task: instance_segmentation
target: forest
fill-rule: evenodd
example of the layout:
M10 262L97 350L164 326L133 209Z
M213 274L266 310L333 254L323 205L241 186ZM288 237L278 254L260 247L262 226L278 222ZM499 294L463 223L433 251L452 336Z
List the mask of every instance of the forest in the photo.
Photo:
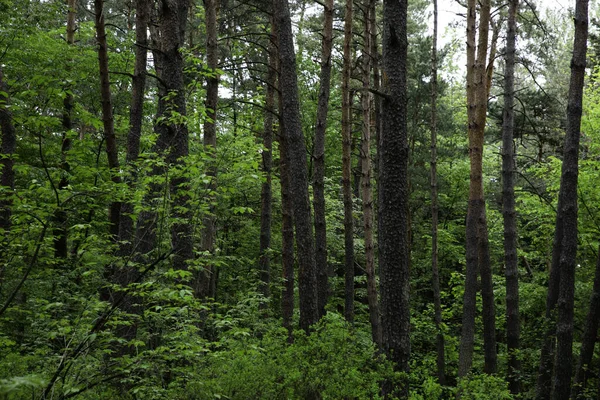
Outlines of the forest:
M600 399L600 351L597 347L600 310L600 141L600 11L596 2L573 0L564 8L545 0L446 0L418 0L0 0L0 399L499 399Z

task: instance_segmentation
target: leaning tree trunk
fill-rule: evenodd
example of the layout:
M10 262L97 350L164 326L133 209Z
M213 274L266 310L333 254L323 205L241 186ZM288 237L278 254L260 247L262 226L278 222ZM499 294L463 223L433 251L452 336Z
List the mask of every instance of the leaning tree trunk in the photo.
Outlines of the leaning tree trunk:
M326 0L324 4L324 20L321 59L320 84L316 125L315 130L313 157L313 199L315 235L315 262L317 270L318 292L318 308L319 318L324 315L329 294L327 252L327 237L325 211L324 177L325 173L325 135L327 127L327 117L328 113L331 82L331 72L332 64L331 59L333 36L333 0Z
M432 230L432 283L434 302L434 320L436 327L436 360L438 380L440 384L445 385L445 348L444 337L442 329L442 320L441 297L439 277L438 256L438 195L437 172L437 107L438 85L438 65L437 42L438 18L438 9L437 0L433 0L434 19L431 61L432 72L431 89L431 160L430 164L431 168L430 174L431 192Z
M505 59L503 135L502 158L502 174L503 180L502 199L504 227L504 257L506 284L506 328L508 363L507 378L512 395L518 395L521 390L521 364L518 352L520 347L519 290L517 248L517 224L515 204L514 181L515 166L514 133L514 82L516 27L516 18L518 6L518 0L511 0L509 6L508 24Z
M346 0L344 24L343 66L342 77L342 176L344 215L345 280L345 317L347 321L353 322L354 316L354 252L353 229L353 208L351 178L352 123L351 118L352 113L350 88L351 70L352 65L351 54L352 27L353 13L353 0Z
M567 111L567 121L563 164L562 164L560 193L564 193L563 198L563 233L561 254L559 264L559 295L557 304L558 314L556 335L557 339L556 362L553 380L553 391L552 398L555 400L568 399L571 389L574 305L575 271L578 242L578 205L577 201L579 146L586 61L588 30L588 0L577 0L575 11L575 31Z
M279 0L277 11L277 22L279 34L280 85L282 109L281 121L287 148L287 156L289 163L290 190L292 198L295 230L299 269L299 285L300 327L307 332L312 324L316 323L318 319L317 300L317 285L314 255L314 245L311 212L308 185L308 174L305 143L301 125L298 91L296 61L288 0Z
M594 349L597 338L598 329L600 321L600 247L598 253L592 294L590 300L590 304L586 320L585 330L583 335L581 349L574 382L571 392L571 399L576 400L581 392L586 389L587 379L591 375L589 369L594 353Z
M487 107L486 62L490 14L490 0L485 0L481 3L478 44L476 49L476 0L469 0L467 20L467 92L469 149L471 172L468 208L466 224L466 269L461 338L460 343L458 373L459 377L465 376L471 369L473 356L475 325L477 281L478 268L481 273L483 306L485 369L486 373L494 373L496 368L495 321L489 252L483 183L483 155L484 135Z
M108 57L108 49L106 37L104 7L104 0L94 0L95 24L98 47L98 57L100 81L100 88L104 137L106 145L106 151L111 179L116 185L120 183L118 151L114 126L113 109L111 97ZM109 207L109 230L111 238L116 241L119 237L119 233L121 210L121 201L112 201Z
M211 255L214 251L216 236L216 224L215 207L211 205L216 201L215 197L217 186L216 148L217 144L216 126L218 99L219 77L217 72L218 64L218 44L217 39L218 33L217 26L218 0L204 0L206 23L206 45L207 67L210 71L207 77L206 91L207 91L205 104L206 116L203 127L203 137L204 151L208 154L209 164L206 176L211 180L207 186L209 206L209 211L203 219L203 229L201 243L201 249ZM216 271L214 265L209 264L204 266L204 270L200 271L197 277L196 293L199 298L214 297L212 281L214 282Z
M370 3L374 0L370 0L363 3L364 21L364 53L362 65L363 88L361 101L362 113L362 133L360 154L361 158L361 188L363 215L363 221L365 256L365 267L367 279L367 296L372 337L373 342L380 348L382 339L376 280L373 229L374 218L371 167L371 142L372 114L370 89L371 65L371 42L372 38L371 31L372 27L370 14L371 10Z
M409 267L408 232L408 151L406 109L407 101L407 0L384 0L383 11L383 57L384 95L381 112L382 126L379 147L380 152L379 183L379 253L382 324L382 340L384 352L393 363L396 371L408 372L410 353ZM404 398L408 397L408 381L404 380L399 387L391 387L391 382L384 383L384 395L394 395Z

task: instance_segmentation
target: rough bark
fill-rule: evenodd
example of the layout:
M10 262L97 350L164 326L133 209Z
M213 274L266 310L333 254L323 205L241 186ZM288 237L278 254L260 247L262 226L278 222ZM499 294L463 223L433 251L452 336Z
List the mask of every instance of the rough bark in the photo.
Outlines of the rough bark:
M589 309L587 314L586 323L582 340L581 349L574 382L571 392L571 399L576 400L581 392L586 388L588 377L592 375L589 369L594 353L594 349L597 338L598 329L600 321L600 249L599 247L592 294L591 295Z
M327 127L327 117L329 109L329 102L331 82L331 72L332 64L331 59L333 36L333 0L326 0L324 4L324 20L321 59L320 82L317 115L315 130L313 156L313 199L315 235L315 262L317 270L318 292L318 309L319 317L325 316L325 307L327 303L329 294L327 252L327 236L325 210L324 178L325 174L325 135Z
M0 121L1 145L0 152L1 156L0 163L0 185L6 193L2 195L0 202L0 228L5 234L10 230L11 224L11 209L12 205L11 194L14 189L14 181L15 177L13 168L14 164L13 156L16 146L16 135L11 113L8 107L8 95L4 95L0 94ZM2 67L0 64L0 91L8 94L8 88L5 80ZM5 238L0 238L1 242Z
M263 129L263 138L262 169L265 179L262 185L261 192L261 221L259 251L259 275L261 287L261 292L266 298L270 298L270 256L269 252L271 245L272 196L273 132L274 128L275 108L275 88L277 76L277 69L276 36L275 26L272 22L271 27L271 36L269 45L268 68L266 79L266 87L265 110Z
M504 227L504 261L506 285L506 333L508 360L507 378L512 395L517 395L521 390L520 376L521 372L521 363L518 354L520 347L519 290L517 249L517 225L514 186L515 161L514 128L514 80L515 58L516 24L516 18L518 7L518 0L510 0L509 8L505 60L504 83L503 130L502 161L502 208Z
M214 213L215 209L212 204L216 201L215 197L217 186L216 150L217 144L216 128L218 99L219 77L217 73L218 63L218 45L217 40L218 34L217 19L219 0L204 0L206 24L206 47L207 67L210 72L206 82L206 100L205 104L206 116L203 126L203 139L204 151L209 157L209 164L206 175L211 180L207 186L207 199L210 205L208 213L203 217L203 228L201 240L201 249L211 255L214 251L216 236L216 217ZM196 293L199 298L214 297L210 278L216 273L214 265L207 264L198 274L197 278Z
M559 295L557 304L558 314L556 334L557 339L556 362L553 379L553 389L552 400L568 399L571 389L574 304L575 276L575 271L578 241L578 204L577 200L578 186L578 166L580 134L587 47L588 27L588 0L577 0L575 11L575 33L571 66L571 74L568 99L566 134L564 148L564 157L562 165L560 192L564 192L562 205L563 223L563 233L561 253L559 264Z
M287 153L286 139L280 130L279 141L280 164L279 162L282 210L282 264L284 283L282 297L282 306L283 326L287 329L291 339L293 329L292 323L294 310L294 237L293 206L291 196L289 172L289 163Z
M70 150L72 142L70 137L73 126L71 115L74 105L74 98L68 83L65 88L66 94L63 103L63 107L62 124L63 132L61 148L61 163L62 175L57 186L58 190L64 190L69 184L68 176L70 172L70 166L67 160L67 152ZM62 204L59 203L54 214L55 226L53 232L54 256L61 259L67 258L68 252L68 240L67 217L66 211L62 208ZM67 0L68 13L67 14L66 39L67 44L71 46L75 43L77 0ZM72 61L68 59L66 69L70 71Z
M483 153L484 135L487 107L486 68L490 13L490 0L485 0L481 3L478 35L476 32L476 1L469 0L467 13L467 82L468 126L470 169L470 184L466 228L466 267L461 340L460 339L458 377L464 376L471 370L474 342L477 282L478 269L481 273L483 306L485 370L488 374L496 371L495 318L489 254L483 185ZM478 46L474 45L478 36Z
M364 20L364 30L363 37L364 43L362 65L362 71L363 87L361 100L362 116L362 133L360 153L361 159L361 189L363 216L363 227L365 254L365 267L367 279L367 297L372 337L374 343L381 349L381 326L376 281L373 227L374 219L371 162L371 156L372 100L369 90L371 86L370 80L371 74L371 33L372 25L370 0L363 5Z
M146 0L136 0L135 33L136 31L135 58L134 73L132 79L131 99L129 113L129 131L127 137L126 164L130 166L137 161L139 155L143 116L143 110L146 79L147 57L148 47L148 36L147 32L150 9L150 2ZM134 204L126 201L121 205L121 214L119 232L120 249L119 250L121 256L126 256L131 255L133 248L134 222L131 216L134 210ZM125 180L131 187L136 177L134 172L136 168L132 168L131 175Z
M347 321L353 322L354 316L354 252L353 229L353 208L351 179L352 169L351 160L352 138L351 103L350 84L352 63L351 56L352 27L353 13L353 0L346 0L345 6L344 27L343 61L342 82L342 122L341 126L342 132L342 189L344 209L344 242L345 254L344 258L345 268L345 308L344 314Z
M104 0L94 0L95 24L98 47L98 57L100 81L100 88L103 126L104 132L104 140L106 144L106 151L111 180L116 184L120 183L118 152L113 116L110 83L108 60L108 48L106 38L104 7ZM109 206L109 232L113 240L117 240L119 236L121 205L121 201L113 201Z
M433 0L433 15L434 19L431 61L432 74L431 87L431 154L430 171L432 226L432 285L434 301L434 320L436 327L436 361L438 381L440 384L445 385L445 349L444 336L442 330L442 319L441 298L439 277L438 254L438 194L437 171L437 108L438 86L438 59L437 46L438 24L438 9L437 0Z
M407 0L383 0L383 89L385 96L382 102L382 127L379 146L380 153L379 184L379 243L382 339L384 352L394 364L396 370L407 372L409 367L410 347L409 333L410 327L409 292L409 255L407 238L408 232L408 180L407 176L408 160L407 123L406 116L407 96L406 63L408 42L407 37ZM404 381L397 387L392 387L389 381L384 386L384 394L408 398L408 382Z
M310 326L318 321L317 298L317 285L314 255L314 242L310 202L308 188L308 173L306 155L306 148L300 120L296 62L290 13L287 0L279 0L277 11L277 21L279 32L279 44L280 80L282 111L281 118L283 133L286 141L289 164L290 194L292 198L295 232L299 269L299 285L300 327L308 332Z

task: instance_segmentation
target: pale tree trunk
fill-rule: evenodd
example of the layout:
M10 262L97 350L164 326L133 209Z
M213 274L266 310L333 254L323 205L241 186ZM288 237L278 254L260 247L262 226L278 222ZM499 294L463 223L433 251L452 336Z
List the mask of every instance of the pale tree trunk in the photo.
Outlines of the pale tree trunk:
M471 171L468 209L466 225L466 269L461 339L460 339L458 377L464 376L471 370L474 342L477 282L478 268L481 274L483 306L485 373L493 373L496 369L495 320L492 281L483 186L483 156L484 134L487 110L487 84L486 67L490 14L490 0L484 0L481 4L478 36L476 30L476 0L469 0L467 20L467 93L469 150ZM476 35L478 39L478 44L476 49Z
M574 382L571 392L571 399L576 400L581 392L586 388L588 378L591 374L589 369L594 353L594 349L597 339L598 328L600 321L600 247L598 253L592 294L590 300L590 304L586 320L585 330L583 335L581 349Z
M306 148L300 118L296 63L289 7L287 0L280 0L277 9L277 23L279 31L279 41L280 81L282 110L281 121L286 143L289 166L290 191L292 199L296 241L299 269L299 285L300 327L307 332L312 324L316 323L318 319L317 300L317 284L314 254L314 242L308 184L308 173L306 155Z
M517 249L517 221L516 217L514 185L515 165L514 124L514 80L516 29L516 18L518 7L518 0L511 0L509 6L508 25L506 47L504 79L503 141L502 152L502 209L504 224L504 257L506 284L506 328L508 363L507 377L511 393L516 396L521 390L521 363L518 354L520 347L519 290Z
M374 343L381 349L382 338L375 270L375 263L373 229L374 218L371 167L371 137L372 119L371 96L369 90L371 86L370 80L371 74L371 39L372 20L370 14L372 0L363 4L364 20L364 31L363 35L364 47L362 63L363 87L361 100L362 114L362 136L360 153L361 157L361 188L363 215L363 221L365 256L365 267L367 278L367 296L372 337Z
M329 294L327 252L327 237L325 211L324 179L325 173L325 135L327 127L327 118L329 107L331 72L331 59L333 36L333 0L326 0L324 4L324 20L321 59L320 86L318 101L317 119L315 129L313 157L313 197L315 236L315 262L317 270L318 292L318 308L319 318L324 315Z
M347 321L353 322L354 316L354 252L353 229L353 208L351 178L352 169L351 160L352 137L351 104L350 84L352 63L351 56L352 25L353 15L353 0L346 0L345 10L344 25L343 61L342 82L342 123L341 127L342 131L342 176L344 215L345 279L345 317Z
M102 116L107 158L110 171L111 180L116 184L120 183L118 152L114 127L114 120L113 116L110 83L108 60L108 51L106 37L104 9L104 0L94 0L95 24L98 47L98 57L100 80L100 88L102 111ZM113 201L109 207L109 232L113 240L118 240L120 223L121 207L121 201Z
M407 0L383 0L383 90L385 94L382 103L382 127L379 146L380 155L379 178L379 245L382 337L383 348L386 355L393 363L396 371L408 372L410 353L409 267L408 232L408 150L406 113L407 99ZM408 398L408 380L403 380L398 387L392 387L391 381L384 384L384 395Z
M557 339L556 362L553 379L553 390L552 399L557 400L568 399L571 389L574 301L576 260L578 243L578 168L581 121L586 61L588 30L588 0L577 0L575 11L575 32L568 100L566 133L559 196L563 193L563 233L561 253L559 264L559 293L557 305L558 313L556 335Z
M438 24L438 9L437 0L433 0L433 14L434 18L431 63L432 70L431 93L431 155L430 170L432 225L432 284L434 300L434 320L436 327L436 359L438 382L445 386L445 348L444 337L442 329L442 315L438 260L438 195L437 172L437 108L438 86L438 59L437 46Z
M69 183L68 176L70 172L70 166L67 160L67 152L70 150L72 142L70 136L73 128L72 117L72 113L74 106L74 99L70 89L70 85L67 84L65 88L66 94L63 103L63 108L62 123L63 133L61 149L61 163L62 175L57 187L59 191L66 189ZM54 253L55 257L62 259L67 258L68 252L68 238L67 215L60 201L57 205L57 209L54 214L55 223L55 227L53 231ZM67 0L68 14L67 13L66 41L68 45L72 46L75 42L77 0ZM67 65L65 68L68 72L71 68L72 60L67 60Z
M209 157L209 164L206 176L211 180L207 187L208 194L207 198L210 204L208 213L203 219L203 227L201 243L201 249L210 254L214 253L216 237L216 224L215 207L211 205L215 200L217 185L216 149L217 143L216 129L218 98L219 77L217 73L218 63L218 46L217 39L218 33L217 24L218 4L219 0L204 0L206 24L206 46L207 66L210 71L206 86L207 90L205 106L206 112L206 119L203 126L203 138L204 150ZM215 266L209 264L204 266L204 270L199 272L197 278L196 293L199 298L214 297L215 282L216 272Z
M269 46L268 63L266 81L265 116L264 115L263 136L262 169L264 174L265 182L263 182L261 190L261 222L259 246L259 265L260 291L266 298L270 298L270 283L271 279L270 266L271 229L272 211L272 185L273 141L275 110L275 89L277 73L276 32L275 24L271 22L271 36Z

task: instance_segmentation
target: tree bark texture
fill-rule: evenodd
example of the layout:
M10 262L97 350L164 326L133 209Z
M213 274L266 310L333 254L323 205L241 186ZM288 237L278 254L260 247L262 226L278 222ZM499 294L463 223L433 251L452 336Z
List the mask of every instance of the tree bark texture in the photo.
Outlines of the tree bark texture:
M263 129L263 138L262 169L265 179L261 188L261 221L259 251L259 275L261 288L261 292L266 298L270 298L270 259L272 208L272 181L273 147L273 140L275 112L275 88L277 76L276 27L272 21L268 58L268 67L266 79L266 87L265 110Z
M487 85L486 68L490 13L490 0L485 0L481 3L478 35L476 32L476 1L468 0L467 15L467 87L469 154L470 160L470 184L466 228L466 267L461 339L459 350L459 362L458 373L459 377L465 376L471 369L474 343L477 283L478 269L481 275L483 307L484 335L485 373L493 373L496 369L495 318L487 228L483 187L483 154L484 134L487 110ZM474 45L478 36L478 45Z
M305 143L300 118L296 63L289 7L287 0L280 0L277 9L277 22L279 30L279 41L280 81L282 110L281 121L286 143L289 166L290 191L292 199L296 241L299 269L299 285L300 327L308 332L310 326L318 321L317 298L317 284L314 254L314 242L310 202L308 188L308 174Z
M1 145L0 152L1 156L0 165L0 185L5 192L2 196L0 202L0 228L6 233L10 230L11 224L11 212L12 202L11 198L14 187L14 183L15 177L13 168L14 164L13 156L16 148L16 137L15 128L12 119L12 114L8 106L8 95L5 96L0 93L0 121ZM4 78L2 66L0 64L0 91L8 94L8 87ZM5 238L0 238L3 242Z
M370 14L371 9L370 4L373 0L369 0L363 5L364 21L364 31L363 35L364 47L362 62L362 71L363 87L361 100L362 116L362 133L360 154L361 158L361 188L363 215L363 222L365 257L365 267L367 279L367 297L372 337L373 342L380 348L382 342L380 315L377 291L373 232L374 216L371 165L371 140L372 118L371 95L369 91L371 87L371 32L372 28Z
M556 334L557 339L556 362L553 379L553 389L552 400L568 399L571 389L574 304L575 278L575 271L578 241L578 169L580 134L586 61L588 30L588 0L577 0L575 11L575 32L568 100L566 134L564 148L564 157L562 165L560 192L564 193L562 206L563 222L563 233L561 253L559 264L559 295L557 304L558 314Z
M600 321L600 247L597 258L593 288L583 336L581 343L581 349L574 382L571 392L571 399L576 400L581 392L587 387L587 378L593 375L589 369L594 353L594 349L597 338L598 329Z
M516 17L519 4L517 0L510 0L509 8L505 60L504 83L503 130L502 159L502 208L504 228L504 259L506 286L506 333L508 360L507 378L512 395L517 395L521 390L520 376L521 372L521 363L519 358L520 340L519 297L518 262L517 253L517 224L514 187L515 165L514 124L514 80L516 29Z
M353 228L353 210L352 187L351 177L352 171L351 159L352 139L352 112L350 88L350 82L352 70L351 49L353 14L353 0L346 0L345 6L344 27L343 61L342 82L342 122L341 126L342 132L342 187L344 210L344 241L345 255L344 259L345 265L345 305L344 314L347 321L352 323L354 319L354 251Z
M383 89L385 96L382 102L382 127L379 148L380 152L379 185L379 244L382 338L384 352L394 364L396 370L407 372L409 367L410 347L409 333L410 327L409 292L409 254L407 237L408 233L408 152L406 111L407 103L407 0L383 0ZM384 385L384 393L404 398L408 396L408 382L404 381L399 387L391 388L389 382Z
M319 317L325 316L325 307L327 303L329 294L327 251L327 234L325 212L324 178L325 174L325 137L327 126L327 117L329 109L329 102L331 83L331 74L332 64L331 60L333 37L333 0L326 0L324 4L324 20L321 58L320 85L318 101L317 117L315 129L313 156L313 198L315 237L315 262L317 270L318 292L318 309Z
M218 98L219 78L217 70L218 66L218 34L217 19L219 0L204 0L206 24L206 45L207 67L209 71L206 83L206 100L205 104L206 116L203 126L203 138L204 150L209 157L209 166L206 174L210 181L206 189L208 193L209 210L203 219L203 228L201 242L201 249L210 254L214 252L216 237L216 223L215 208L212 204L216 201L217 177L216 157L217 139L216 129ZM216 273L214 265L207 264L198 274L197 279L196 293L199 298L214 297L211 282L211 277Z
M108 58L108 49L106 37L104 9L104 0L94 0L95 24L98 47L98 57L100 81L100 87L103 127L104 131L104 140L106 144L106 151L109 169L112 182L116 184L120 183L118 152L112 107ZM113 240L118 240L120 223L121 205L121 201L113 201L109 206L109 232Z
M442 329L442 320L441 297L439 277L438 254L438 194L437 171L437 108L438 86L438 58L437 47L438 25L438 9L437 0L433 0L433 14L434 18L431 63L432 72L431 89L431 151L430 174L432 222L432 285L434 301L434 320L436 327L436 361L438 382L445 386L445 348L444 337Z

